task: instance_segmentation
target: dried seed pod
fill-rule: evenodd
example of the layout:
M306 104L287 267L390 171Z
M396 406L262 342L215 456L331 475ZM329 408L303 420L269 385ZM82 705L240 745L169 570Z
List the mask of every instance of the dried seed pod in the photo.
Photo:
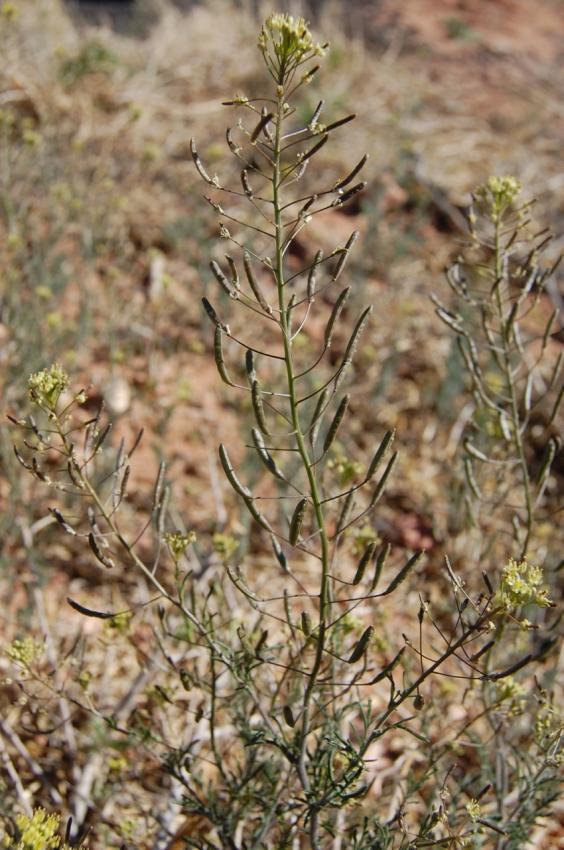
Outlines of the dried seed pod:
M314 446L325 410L330 396L330 391L328 387L325 387L319 395L309 428L309 437L311 445Z
M160 506L164 485L165 473L166 469L166 465L164 461L161 461L158 472L153 493L152 507L151 512L155 511Z
M66 521L61 513L58 509L54 508L49 508L49 511L55 519L60 526L69 534L76 537L76 532L72 526Z
M220 328L228 335L230 335L230 329L228 325L221 321L217 313L207 298L203 297L201 300L205 310L208 316L212 322L215 326Z
M336 527L336 536L340 534L345 528L348 525L354 504L354 490L351 489L345 499Z
M356 118L356 114L350 114L350 115L336 121L326 127L326 132L329 132L350 122Z
M256 380L256 376L255 359L254 352L250 349L248 349L245 354L245 367L248 378L251 383Z
M252 494L250 490L240 482L231 463L226 449L224 445L220 443L219 450L219 456L222 467L231 486L237 493L245 499L252 500Z
M254 427L251 432L254 445L257 450L259 457L266 468L277 478L284 480L284 476L271 455L266 448L263 438L259 430Z
M104 554L98 545L95 535L91 531L88 536L88 541L91 549L95 556L100 562L104 566L109 569L115 567L115 562Z
M320 100L317 105L311 118L309 122L309 127L315 126L317 123L323 107L324 105L324 101Z
M256 420L259 427L263 434L268 435L270 434L266 420L262 398L262 394L259 381L255 379L252 383L251 388L251 395L253 408Z
M211 260L209 265L214 276L222 288L230 298L237 298L237 293L233 289L230 283L227 279L218 263L214 260Z
M308 612L303 611L301 615L301 627L304 634L308 637L311 635L312 627L311 618Z
M337 182L333 188L334 191L339 191L346 187L363 168L369 156L368 154L365 154L357 164L346 177Z
M360 559L354 576L352 581L352 585L355 586L359 584L363 577L367 566L373 556L376 545L372 540L366 547Z
M102 446L106 439L112 427L112 423L109 423L101 432L97 438L93 446L92 450L92 454L96 454Z
M370 683L372 685L376 684L381 681L385 678L389 678L391 674L399 662L404 652L406 647L404 645L398 652L394 657Z
M268 120L263 129L263 133L268 141L273 142L274 140L274 136L268 125ZM262 106L261 114L263 117L268 115L268 110L266 106Z
M367 183L366 181L361 181L347 191L343 193L339 193L339 196L333 201L332 206L340 206L346 203L353 197L361 191L366 187Z
M286 723L290 728L294 728L296 722L293 713L289 705L283 705L283 716Z
M218 182L217 178L211 178L203 165L196 148L195 140L192 138L190 141L190 148L193 161L198 172L204 181L210 185L218 188Z
M251 260L249 253L246 250L243 255L243 259L245 271L251 289L256 299L262 308L270 315L273 313L272 308L268 304L264 296L252 269Z
M363 633L357 643L348 659L347 663L351 664L357 662L365 653L371 638L374 632L374 626L368 626Z
M260 120L256 126L250 138L250 142L253 144L256 142L260 134L266 126L272 119L274 116L274 114L270 112L262 115Z
M341 292L337 298L334 305L325 330L324 339L325 348L329 348L331 344L333 334L336 324L340 317L342 310L351 290L351 287L347 287L341 291Z
M373 578L370 588L370 593L373 593L377 585L386 562L391 550L391 544L387 543L380 548L376 561Z
M260 513L256 507L252 499L248 498L244 498L246 506L254 520L263 528L270 533L273 534L273 530L270 524L263 514Z
M283 551L274 534L272 534L272 544L274 552L278 562L285 573L290 573L288 564L287 559Z
M329 450L335 439L340 426L347 410L350 399L350 395L345 395L339 404L325 438L323 448L324 455Z
M309 271L307 285L307 297L308 303L312 303L314 300L316 286L317 270L317 266L321 263L323 256L323 251L319 250L316 254L314 261Z
M222 380L228 385L233 387L235 385L228 374L223 354L222 342L223 330L218 326L216 326L214 334L214 357L217 369Z
M231 151L235 156L239 156L242 150L241 146L237 145L234 141L232 135L232 128L226 128L226 137L227 143Z
M248 173L246 169L243 169L240 174L243 190L245 194L249 199L253 199L253 192L248 180Z
M337 390L343 380L348 369L351 364L355 354L358 343L368 321L368 319L373 310L372 306L368 306L363 312L359 318L354 328L346 348L341 365L334 384L335 391Z
M102 612L85 607L68 596L66 601L73 609L85 616L101 619L113 619L118 614L109 612Z
M347 261L351 250L359 235L359 231L354 231L350 236L344 248L339 253L339 258L332 278L332 282L336 281L342 272Z
M289 534L289 541L292 545L296 545L299 537L304 517L307 504L308 503L306 498L302 498L298 503L295 509L291 520Z
M170 495L171 491L169 486L167 484L164 489L161 501L158 507L157 511L156 526L158 534L162 536L164 532L167 513L168 513L168 507L170 499Z
M233 288L238 292L240 288L239 274L236 267L235 262L232 256L226 254L225 257L228 263L230 271L231 276L231 280Z
M387 595L393 592L406 578L416 564L417 564L424 554L423 550L416 552L406 563L400 570L395 577L390 583L386 589L381 595Z
M392 444L395 437L395 429L390 429L385 434L380 444L373 457L366 474L366 481L369 481L373 477L379 466L383 457Z
M300 165L303 165L309 160L327 143L328 139L328 135L324 135L319 142L307 151L298 155L299 159Z
M370 501L369 507L372 508L377 503L381 496L387 481L397 460L398 452L394 452L377 484Z

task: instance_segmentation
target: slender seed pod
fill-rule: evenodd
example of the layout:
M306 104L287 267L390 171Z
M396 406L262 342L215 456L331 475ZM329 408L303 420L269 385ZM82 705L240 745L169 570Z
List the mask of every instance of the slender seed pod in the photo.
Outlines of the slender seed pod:
M288 564L287 559L281 547L273 533L271 538L272 542L273 549L277 560L284 572L289 574L290 570Z
M393 592L406 578L416 564L417 564L424 554L424 551L420 550L413 555L400 570L381 595L384 596Z
M338 191L342 189L347 186L362 169L366 163L370 155L365 154L357 164L346 177L337 182L333 188L334 191Z
M389 677L395 668L398 664L406 648L407 647L403 646L394 657L370 683L372 685L376 684L381 681L385 678Z
M317 266L321 263L323 256L323 251L319 250L316 254L314 261L309 271L307 285L307 297L308 303L312 303L314 300L316 286L317 270Z
M262 308L270 315L272 314L272 309L265 299L261 289L255 276L251 264L251 259L249 254L246 250L243 255L243 259L245 271L251 289L256 299Z
M365 653L371 638L374 632L374 626L369 626L363 633L354 648L347 662L350 664L356 663Z
M290 728L294 728L296 722L292 711L290 705L283 705L283 716L286 723Z
M348 524L352 511L354 503L354 490L351 489L346 497L337 523L335 535L336 536L340 534Z
M269 472L279 479L284 480L284 476L271 455L266 448L263 438L259 430L254 427L251 432L254 445L258 453L260 459Z
M250 490L240 482L231 463L226 449L224 445L220 443L219 450L219 456L222 467L231 486L243 499L252 499L252 494Z
M336 121L326 127L326 132L329 132L333 130L350 122L356 118L356 114L350 114L350 115Z
M334 387L336 391L344 379L348 369L351 364L355 354L358 343L368 321L370 315L374 307L370 306L363 311L354 328L346 348L340 368L335 380Z
M210 176L203 165L196 148L195 140L192 138L190 141L190 149L193 161L198 172L204 181L210 185L216 187L218 186L217 178L213 179Z
M253 192L248 180L248 173L246 169L243 169L240 174L243 190L245 194L249 199L253 199Z
M323 448L324 455L329 450L335 439L348 407L350 399L350 395L345 395L339 404L325 438Z
M251 349L247 349L245 356L245 367L248 378L251 383L256 380L256 376L255 359L254 353Z
M254 144L263 130L266 126L272 119L274 117L273 113L269 112L262 116L251 135L250 140L251 144Z
M309 437L311 445L314 446L317 438L318 433L330 394L329 388L325 387L319 395L309 428Z
M102 431L96 440L93 446L92 450L92 454L96 454L102 446L106 439L112 427L112 423L109 423Z
M214 276L222 288L230 298L236 298L237 294L234 290L221 269L220 265L215 260L211 260L209 265Z
M318 143L317 143L307 151L303 153L298 155L299 159L300 165L303 165L311 159L327 142L329 138L328 135L324 135Z
M305 74L302 78L302 82L305 84L309 83L316 73L319 71L320 67L319 65L316 65ZM324 50L328 45L323 45Z
M472 493L476 499L481 500L482 496L480 489L474 475L472 460L467 456L464 460L464 465L465 477Z
M367 566L373 556L376 545L374 541L371 541L366 547L360 559L354 576L352 581L352 585L355 586L359 584L363 577Z
M353 197L361 191L366 187L367 183L366 181L361 181L344 193L340 193L338 197L333 201L332 206L340 206L346 203Z
M301 627L304 634L308 637L311 635L312 627L311 618L308 612L303 611L301 615Z
M351 287L347 287L341 291L341 292L337 298L334 305L325 330L324 339L325 349L330 347L335 326L340 317L342 310L351 290Z
M207 298L203 297L201 300L207 315L215 326L220 328L228 335L230 335L230 329L228 325L221 321L217 313Z
M32 459L32 471L34 476L40 481L44 483L49 483L50 481L49 477L42 472L35 456Z
M373 457L366 474L366 481L369 481L375 474L380 464L382 459L392 444L395 437L395 429L390 429L385 434Z
M324 105L324 101L320 100L317 105L311 118L308 127L314 127L317 123L322 110Z
M171 488L167 485L164 489L161 501L158 507L157 513L156 524L157 531L159 535L163 535L170 497Z
M381 547L376 560L374 574L370 589L370 593L373 593L376 587L391 550L391 544L387 543Z
M553 437L551 437L548 442L541 468L538 475L538 483L537 485L539 490L543 489L549 476L554 458L559 447L559 440Z
M547 428L550 427L555 420L558 414L559 410L561 406L564 395L564 385L562 385L559 391L545 427Z
M238 292L240 288L239 274L236 267L235 262L232 256L226 254L225 257L228 263L230 271L231 276L231 280L233 288Z
M302 498L298 503L295 509L291 520L289 534L289 541L292 545L296 545L299 537L304 517L307 504L307 498Z
M102 612L85 607L68 596L65 601L75 610L85 616L101 619L113 619L117 614L110 612Z
M88 541L91 549L98 561L104 566L108 569L115 567L115 562L110 558L104 554L98 545L95 535L91 531L88 536Z
M76 531L72 527L65 519L59 510L55 508L49 508L49 511L56 521L62 527L64 531L73 536L76 536Z
M166 466L165 462L161 461L158 472L153 493L152 508L152 512L158 509L161 502L164 485Z
M242 150L241 146L237 145L234 141L232 135L232 128L226 128L226 137L227 143L231 151L234 155L238 157Z
M255 521L263 528L271 534L273 533L272 527L268 521L260 511L256 507L252 499L248 498L244 498L245 504L249 512Z
M222 342L223 330L217 325L214 332L214 358L218 372L223 382L230 386L235 386L228 374L225 363L223 353Z
M258 425L263 434L268 435L270 434L266 420L262 398L262 394L259 381L255 379L252 383L251 388L251 395L254 413Z
M67 464L67 469L69 477L74 485L79 489L83 490L85 486L82 480L78 477L77 470L77 465L75 460L72 457Z
M377 484L370 501L369 508L371 508L379 501L387 481L397 460L398 453L396 450L391 457L382 475Z
M359 231L354 231L350 236L344 248L340 251L340 255L332 278L332 282L336 281L342 272L347 261L351 250L359 235Z
M268 120L263 129L263 133L268 141L273 142L274 140L274 136L270 129L268 125ZM266 106L262 107L261 114L263 117L268 115L268 110Z

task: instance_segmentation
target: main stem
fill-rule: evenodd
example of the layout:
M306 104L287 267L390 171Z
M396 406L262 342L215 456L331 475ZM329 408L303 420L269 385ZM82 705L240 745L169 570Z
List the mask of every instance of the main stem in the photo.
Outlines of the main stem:
M321 548L321 573L319 593L319 621L316 639L316 654L305 691L301 721L300 743L297 767L299 778L306 795L310 792L310 783L306 768L307 740L310 728L311 700L323 658L329 599L330 548L316 476L301 427L296 389L296 378L293 365L290 319L284 296L285 281L284 276L284 225L282 215L281 180L281 141L284 112L284 90L280 85L278 97L273 158L273 200L275 227L275 271L284 353L291 417L297 447L308 479L311 501L319 533ZM313 850L318 849L318 811L312 800L310 815L310 838Z

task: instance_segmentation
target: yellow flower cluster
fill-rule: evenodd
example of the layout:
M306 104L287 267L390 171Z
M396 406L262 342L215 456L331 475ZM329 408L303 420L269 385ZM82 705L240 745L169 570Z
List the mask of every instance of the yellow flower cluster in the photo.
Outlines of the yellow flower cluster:
M169 549L172 557L176 561L182 556L190 544L194 543L196 539L196 534L192 530L187 534L185 534L178 532L164 534L164 540Z
M258 46L264 55L272 51L281 65L285 65L290 61L298 63L310 57L323 55L324 47L314 41L306 20L302 17L297 17L287 14L276 13L269 16L263 26L259 35Z
M24 814L16 815L16 825L19 832L19 839L17 843L5 835L2 839L2 845L9 850L54 850L58 848L65 850L61 845L61 838L57 833L60 823L60 817L54 813L50 815L42 808L36 808L31 817Z
M42 656L45 647L43 643L35 641L32 637L28 636L22 640L15 639L7 649L7 656L15 663L24 667L28 667Z
M488 214L494 223L499 221L506 210L513 205L521 191L521 183L513 176L490 176L485 184L482 185L476 190L475 195L478 200L484 203Z
M481 808L479 803L476 799L471 799L466 805L466 809L469 816L472 821L476 822L481 815Z
M522 606L532 604L542 607L548 607L552 604L548 596L548 589L543 583L543 572L541 567L530 564L525 560L518 562L511 558L503 570L500 586L493 602L507 611L513 610Z
M68 375L63 369L60 364L56 363L50 367L32 374L28 380L28 390L30 399L39 405L50 410L54 410L61 394L68 388L70 383Z

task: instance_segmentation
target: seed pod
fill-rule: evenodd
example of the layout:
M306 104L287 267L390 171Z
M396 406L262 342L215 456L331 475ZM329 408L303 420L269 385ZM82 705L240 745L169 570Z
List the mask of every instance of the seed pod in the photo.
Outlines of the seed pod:
M466 480L473 494L476 499L481 500L482 496L480 489L475 478L471 459L467 456L464 460L464 467Z
M260 385L259 380L253 380L251 388L251 395L254 413L258 425L260 429L265 435L270 435L266 421L264 410Z
M153 512L159 507L163 491L166 466L165 462L161 461L158 472L153 493L152 507L151 510Z
M410 572L423 556L424 552L422 550L415 553L400 570L395 577L390 583L386 589L381 595L387 595L393 592L406 578Z
M156 523L157 532L160 536L164 533L165 523L168 510L168 506L170 498L170 487L167 485L164 489L162 499L158 507Z
M344 305L350 293L351 287L347 287L341 291L341 292L336 300L325 330L324 339L325 348L329 348L331 344L333 334L335 326L341 314Z
M238 272L233 258L232 256L226 254L225 257L229 265L233 288L237 291L240 289L240 285Z
M314 446L316 441L323 414L325 411L327 403L329 398L330 392L328 387L325 387L319 395L309 428L309 437L311 445Z
M29 471L33 470L31 464L27 464L25 460L19 451L16 445L13 445L13 450L16 458L22 467Z
M330 131L335 129L348 123L356 118L356 114L352 114L336 121L326 127L326 132L330 132Z
M211 260L209 265L214 276L222 288L230 298L236 298L237 296L236 292L234 291L219 265L215 260Z
M367 183L366 181L361 181L347 191L341 194L333 201L332 206L340 206L346 203L353 197L361 191L366 187Z
M234 490L245 499L253 500L251 491L240 482L231 463L226 449L224 445L220 443L219 452L220 462L228 480Z
M232 137L232 128L226 128L226 137L227 143L231 151L235 156L239 156L242 150L241 146L237 145L234 141Z
M32 459L32 471L34 476L40 481L44 483L49 483L50 481L49 477L42 472L36 458L34 456Z
M205 169L197 151L194 138L190 139L190 148L193 161L198 172L205 182L212 186L217 187L218 183L217 179L212 179Z
M223 333L220 327L216 326L214 334L214 358L218 372L222 380L229 386L235 386L235 385L230 378L227 371L223 355L222 342L222 337Z
M250 138L250 143L254 144L262 131L271 120L274 116L273 113L268 113L263 115L262 115L260 120L256 126Z
M270 315L272 314L272 309L268 304L264 296L252 269L251 260L249 253L246 250L243 255L243 259L245 271L251 289L256 299L262 308Z
M391 674L399 662L401 658L405 651L406 646L403 646L394 657L370 683L372 685L376 684L381 681L385 678L389 678Z
M374 475L378 468L383 457L393 442L395 435L395 429L390 429L385 434L374 456L373 457L366 474L366 481L369 481Z
M287 559L281 547L273 533L271 540L274 552L277 560L284 572L290 573L288 565Z
M222 322L215 310L207 298L203 297L201 300L205 310L208 316L215 326L220 328L228 335L230 335L230 331L229 326Z
M338 191L341 190L351 182L357 174L361 171L370 155L365 154L357 164L348 175L337 183L333 188L334 191Z
M251 383L256 379L255 358L254 353L251 349L247 349L245 356L245 366L248 378Z
M350 395L345 395L340 402L330 426L325 438L323 448L324 455L329 450L335 439L340 426L347 410L350 398Z
M115 562L110 558L105 555L99 547L94 534L91 531L88 536L88 541L91 549L95 556L100 562L104 566L109 569L115 567Z
M273 530L270 524L266 518L259 512L254 503L252 499L248 498L244 498L246 506L254 520L263 528L267 531L272 534Z
M289 534L289 541L292 545L296 545L299 537L304 517L307 504L307 498L302 498L298 503L295 509L291 520Z
M538 485L539 490L543 489L549 476L556 452L559 446L559 440L553 437L551 437L548 441L542 465L538 477Z
M316 125L324 105L324 101L320 100L317 105L315 110L311 118L308 126L311 127Z
M302 82L306 84L309 83L316 73L319 71L320 67L319 65L316 65L305 74L302 78ZM327 45L322 46L325 48Z
M348 524L353 509L354 497L354 490L351 489L346 497L336 526L336 536L340 534Z
M74 485L79 489L84 490L85 486L82 480L78 477L77 470L77 465L75 459L70 459L67 464L67 470L69 477Z
M329 138L329 135L324 135L321 140L306 152L299 155L299 159L300 165L303 165L315 155L327 142Z
M313 303L315 294L317 271L317 266L321 263L323 256L323 251L319 250L316 254L314 261L309 271L307 285L307 299L309 303Z
M352 581L352 585L355 586L359 584L363 577L367 566L373 555L375 550L376 542L370 542L366 547L360 559L354 576Z
M290 728L294 728L296 722L291 709L289 705L283 705L283 716L286 723Z
M398 452L394 452L377 484L370 501L369 507L372 508L377 503L381 496L385 486L394 466L398 456Z
M284 476L274 460L266 448L263 438L259 430L254 427L251 432L254 445L257 450L259 457L266 468L277 478L284 480Z
M303 611L301 615L301 627L304 634L308 637L311 635L312 627L311 618L308 612Z
M370 589L370 593L373 593L376 587L391 550L391 544L387 543L381 547L376 560L374 574Z
M339 387L342 382L349 367L352 362L359 340L363 332L373 308L369 305L363 312L359 318L354 328L344 353L343 360L336 378L334 385L335 390Z
M49 511L56 520L61 527L70 535L75 536L76 532L68 522L64 518L60 511L55 508L49 508Z
M268 637L268 630L263 630L259 639L255 647L255 656L260 659L260 653L265 644Z
M92 449L92 454L96 454L102 446L106 439L112 427L112 423L109 423L102 431L96 440Z
M245 194L249 199L253 199L253 192L248 180L248 173L246 169L243 169L240 174L243 190Z
M116 613L106 612L102 612L85 607L68 596L66 601L73 609L85 616L101 619L111 619L115 617Z
M340 255L332 278L332 282L336 281L342 272L347 261L350 252L359 235L359 231L354 231L350 236L344 248L340 251Z
M356 662L365 654L370 640L374 632L374 626L369 626L363 633L354 648L352 653L348 659L347 663L351 664Z
M267 123L263 129L264 136L266 137L268 141L273 142L274 140L274 136ZM261 115L265 117L268 113L268 110L266 106L262 106Z

